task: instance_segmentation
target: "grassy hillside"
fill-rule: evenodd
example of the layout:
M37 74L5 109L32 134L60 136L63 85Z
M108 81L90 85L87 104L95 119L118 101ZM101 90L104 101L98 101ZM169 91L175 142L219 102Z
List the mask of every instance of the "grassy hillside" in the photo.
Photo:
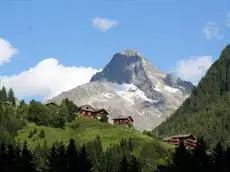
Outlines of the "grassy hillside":
M167 150L170 146L158 140L143 134L135 130L119 126L116 126L104 123L94 120L87 120L79 118L76 118L73 122L66 124L65 130L63 129L41 126L37 126L33 124L28 125L21 130L20 130L18 135L16 139L23 143L26 140L31 148L35 147L38 143L43 144L46 139L47 145L50 146L56 141L63 141L66 145L70 138L75 138L76 142L80 144L85 143L92 140L96 138L98 134L101 138L102 142L105 149L111 145L119 143L122 138L133 138L138 145L137 149L135 151L136 154L139 154L144 145L153 142L160 145ZM39 135L42 130L44 130L45 136L44 138L39 137ZM35 129L38 132L31 134Z

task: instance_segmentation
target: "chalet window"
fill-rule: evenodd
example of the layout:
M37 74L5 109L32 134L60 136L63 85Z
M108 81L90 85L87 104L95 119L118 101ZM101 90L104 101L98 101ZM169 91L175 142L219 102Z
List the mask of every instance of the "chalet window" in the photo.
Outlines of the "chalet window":
M85 111L82 111L82 114L85 114Z
M91 112L88 112L88 115L91 115Z

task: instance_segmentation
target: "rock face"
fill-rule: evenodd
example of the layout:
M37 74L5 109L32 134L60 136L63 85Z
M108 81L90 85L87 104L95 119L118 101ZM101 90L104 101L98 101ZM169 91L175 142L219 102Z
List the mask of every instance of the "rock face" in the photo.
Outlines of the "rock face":
M87 84L79 86L69 91L64 92L50 100L59 103L65 98L72 100L78 105L89 104L97 108L105 108L110 114L110 119L121 116L132 116L134 119L134 127L139 130L149 130L158 125L176 109L185 99L190 93L193 86L190 82L184 81L171 74L165 74L159 71L139 53L134 50L127 49L120 53L116 53L102 71L95 74Z

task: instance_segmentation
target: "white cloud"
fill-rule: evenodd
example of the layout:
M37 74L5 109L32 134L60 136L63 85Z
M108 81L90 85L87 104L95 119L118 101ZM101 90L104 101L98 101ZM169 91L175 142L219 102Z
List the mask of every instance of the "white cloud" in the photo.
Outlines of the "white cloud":
M229 27L230 27L230 12L227 13L226 22L226 26Z
M79 85L87 83L90 79L98 70L90 67L86 68L87 67L65 66L59 63L57 59L53 58L47 58L38 63L37 65L27 70L15 75L9 76L1 76L1 80L4 85L9 88L13 88L16 95L22 97L33 96L37 96L42 97L46 100L52 97L57 95L62 92L73 88Z
M113 27L115 27L119 25L119 21L117 20L112 20L100 17L97 17L93 19L92 22L93 26L104 32L105 32Z
M205 35L206 39L210 40L211 39L215 39L213 38L218 39L222 39L223 37L224 36L220 34L220 28L216 23L212 22L208 22L203 29L203 31Z
M212 65L213 61L211 56L200 56L198 57L191 57L183 59L178 61L176 65L176 72L178 76L185 80L190 81L194 84L197 84L201 78L202 77L206 74L206 72L209 68Z
M12 47L11 43L6 40L5 40L2 38L0 38L0 65L1 65L10 61L12 57L18 53L18 50L17 49Z

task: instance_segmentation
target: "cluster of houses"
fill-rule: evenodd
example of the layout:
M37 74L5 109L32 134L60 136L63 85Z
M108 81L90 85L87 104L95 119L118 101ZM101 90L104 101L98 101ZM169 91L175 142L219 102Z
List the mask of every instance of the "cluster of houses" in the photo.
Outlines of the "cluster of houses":
M176 146L179 146L181 142L182 142L187 149L194 149L197 145L197 139L194 135L189 133L189 134L176 135L164 138L163 141ZM90 119L95 119L95 118L99 120L102 118L108 118L109 113L104 109L94 109L92 106L88 105L83 105L85 106L80 106L78 111L79 115L81 118ZM132 126L134 121L132 117L130 116L126 117L114 118L113 120L113 124L116 125L122 125L127 127L131 127Z
M78 107L76 113L80 114L79 115L79 117L90 120L95 119L105 122L108 122L108 116L109 114L104 108L100 109L96 109L89 105L85 105ZM116 125L120 125L128 127L132 127L133 125L134 120L133 119L131 116L127 116L129 117L125 117L115 118L113 120L113 124ZM57 107L58 105L53 102L50 102L45 105L48 106L52 105Z
M107 119L105 118L109 119L108 118L109 113L103 108L104 109L96 109L89 105L82 105L84 106L80 106L78 109L79 116L82 118L89 119L96 119L100 120L104 118ZM129 127L133 126L133 122L134 122L133 118L130 116L128 117L114 118L113 120L113 124L116 125L121 125Z
M100 109L96 109L89 105L84 105L79 107L77 112L79 115L79 117L90 120L95 119L99 120L101 121L103 119L108 119L108 116L109 114L104 108ZM173 145L178 146L181 144L179 143L183 143L186 148L189 149L194 149L197 145L197 139L193 134L189 133L190 134L173 135L175 136L165 137L163 140L163 141ZM116 125L120 125L128 127L132 127L133 125L134 119L130 116L127 117L114 118L113 120L113 124ZM46 105L50 105L50 104L54 105L58 106L57 105L53 103L49 103Z
M164 138L163 141L174 145L179 146L181 142L182 142L187 149L194 149L197 145L197 139L194 135L189 133L189 134L176 135ZM95 119L95 118L99 120L102 118L108 118L109 113L104 109L95 109L91 106L89 105L79 106L79 112L78 110L79 115L81 118L90 119ZM129 127L133 126L133 122L134 122L133 118L130 116L126 117L114 118L113 120L113 124L116 125L122 125L128 127Z

